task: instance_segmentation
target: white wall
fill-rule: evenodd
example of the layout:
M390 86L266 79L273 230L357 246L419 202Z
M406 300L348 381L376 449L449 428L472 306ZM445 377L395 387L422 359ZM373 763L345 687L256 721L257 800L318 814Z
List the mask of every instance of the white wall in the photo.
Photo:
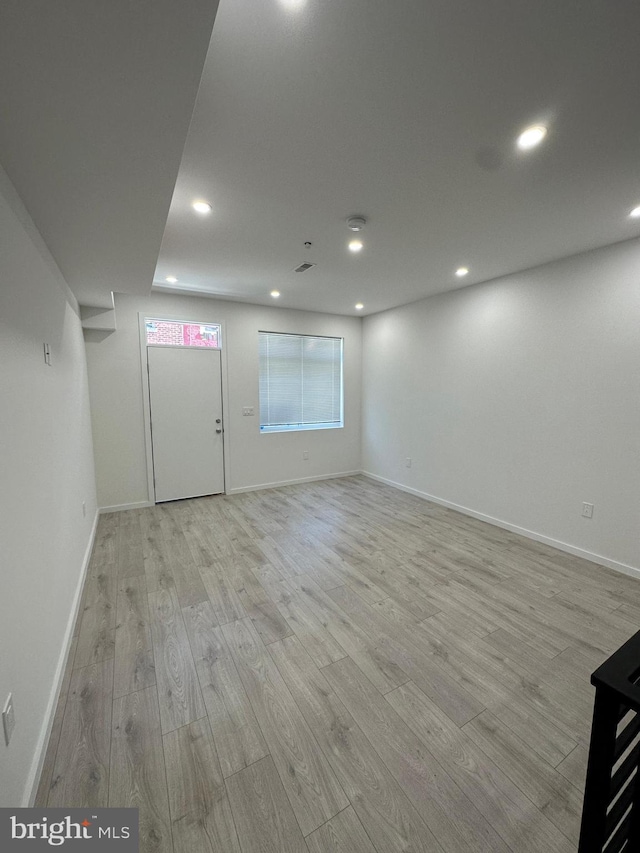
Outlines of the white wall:
M146 298L116 294L116 332L106 336L99 333L87 333L86 339L99 503L102 507L129 505L148 501L138 317L139 312L152 316L210 322L223 322L225 326L224 346L228 372L229 405L225 417L225 447L230 469L229 491L360 470L361 319L350 318L177 295L155 293ZM258 330L340 336L344 337L344 376L345 428L285 433L260 434L258 388ZM253 405L255 417L242 417L242 408ZM302 460L302 450L309 450L309 461Z
M640 568L640 241L633 241L429 299L364 319L363 338L363 469L394 483L601 557L612 563ZM580 517L583 500L596 505L592 520ZM405 457L412 457L412 468L405 467Z
M85 355L77 305L6 176L0 168L0 573L0 704L13 693L17 725L8 748L0 734L0 806L26 805L36 773L66 651L75 600L96 514L96 503ZM46 366L43 357L43 342L51 344L52 366Z

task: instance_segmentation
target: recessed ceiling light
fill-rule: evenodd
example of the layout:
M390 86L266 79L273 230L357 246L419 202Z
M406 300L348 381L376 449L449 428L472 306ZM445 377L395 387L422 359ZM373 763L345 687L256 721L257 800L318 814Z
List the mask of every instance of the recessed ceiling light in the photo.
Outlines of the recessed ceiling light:
M355 309L358 310L362 310L364 307L363 303L358 303L355 305Z
M205 214L211 212L212 208L212 205L206 202L202 201L197 201L192 204L193 209L200 213Z
M633 209L629 212L629 217L634 218L640 218L640 204Z
M350 251L356 253L361 251L363 247L363 243L359 240L352 240L348 245Z
M466 267L461 267L456 270L455 275L458 277L462 277L466 276L469 272L469 269Z
M280 292L276 290L272 290L270 294L272 298L277 298L280 296Z
M166 278L166 282L171 283L177 283L178 281L179 280L175 277L173 276L169 276L167 277Z
M522 150L529 150L537 146L545 137L547 133L547 128L543 125L534 125L524 130L517 138L517 146Z

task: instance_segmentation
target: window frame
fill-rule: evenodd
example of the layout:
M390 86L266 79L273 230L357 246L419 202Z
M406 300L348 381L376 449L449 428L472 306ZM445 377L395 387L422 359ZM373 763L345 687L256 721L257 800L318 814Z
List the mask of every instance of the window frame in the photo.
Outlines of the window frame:
M345 424L344 411L344 337L340 336L293 332L278 332L258 329L258 381L259 387L261 374L260 367L260 335L269 335L286 336L298 338L317 338L338 341L340 345L340 391L339 395L340 409L340 422L297 423L266 425L259 424L259 433L264 434L333 429L343 429ZM262 420L261 408L259 400L259 421Z
M145 315L143 328L144 336L144 342L146 346L155 346L167 348L192 349L205 350L223 350L223 328L221 323L208 323L195 320L181 320L173 318L157 317L150 317ZM218 336L218 346L206 346L175 344L169 344L153 342L148 342L147 331L147 322L161 322L178 324L182 326L188 325L211 326L215 326L219 329Z

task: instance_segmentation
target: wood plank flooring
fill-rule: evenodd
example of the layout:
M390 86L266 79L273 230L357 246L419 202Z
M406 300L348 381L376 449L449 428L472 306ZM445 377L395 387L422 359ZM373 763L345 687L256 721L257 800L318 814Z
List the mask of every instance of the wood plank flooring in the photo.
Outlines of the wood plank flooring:
M102 516L85 586L84 599L37 795L38 806L139 806L142 853L549 853L571 853L577 846L593 697L589 674L640 627L639 581L358 476L245 494L188 500Z

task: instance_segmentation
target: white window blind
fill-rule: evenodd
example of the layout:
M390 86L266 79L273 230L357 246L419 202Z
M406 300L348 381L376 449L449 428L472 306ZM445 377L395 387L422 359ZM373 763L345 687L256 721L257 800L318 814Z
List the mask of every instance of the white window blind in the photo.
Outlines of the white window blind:
M342 427L342 338L259 332L260 429L266 431Z

